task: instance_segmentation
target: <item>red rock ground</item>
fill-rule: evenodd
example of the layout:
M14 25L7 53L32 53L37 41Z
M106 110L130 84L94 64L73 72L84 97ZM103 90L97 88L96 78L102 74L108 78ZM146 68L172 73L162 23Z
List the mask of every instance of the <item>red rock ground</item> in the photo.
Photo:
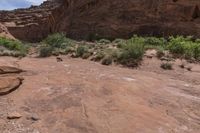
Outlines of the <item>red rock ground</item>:
M200 133L200 69L199 65L191 64L193 71L180 70L175 63L174 70L170 71L164 71L160 69L159 61L155 59L144 60L143 65L138 69L129 69L116 66L103 66L97 63L78 59L71 59L67 57L62 57L64 62L57 62L55 57L52 57L43 59L27 57L20 60L15 58L7 57L0 57L0 65L15 66L27 71L17 75L24 78L23 84L19 88L8 95L0 96L0 132L3 133ZM7 119L8 113L17 112L20 118L11 120Z

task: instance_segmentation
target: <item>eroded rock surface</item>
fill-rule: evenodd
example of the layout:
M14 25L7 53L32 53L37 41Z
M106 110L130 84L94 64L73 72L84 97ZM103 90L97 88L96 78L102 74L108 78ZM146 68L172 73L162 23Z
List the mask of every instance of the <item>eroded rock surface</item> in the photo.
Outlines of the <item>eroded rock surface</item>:
M0 96L3 95L9 94L11 92L17 89L22 84L23 78L16 75L14 75L22 72L22 70L14 67L4 66L0 66ZM10 75L11 74L13 75Z
M179 34L186 35L191 35L200 37L200 0L114 0L116 1L110 0L48 0L38 7L32 7L28 9L21 9L8 12L4 11L0 11L0 22L2 22L15 37L23 40L34 41L40 40L50 33L57 32L64 32L69 37L77 39L87 39L89 40L100 37L113 38L122 37L126 38L132 36L133 34L166 36Z
M25 79L22 86L15 92L0 98L0 132L5 133L9 132L14 133L198 133L200 130L200 76L200 68L198 64L193 64L193 71L190 72L174 65L174 70L164 72L160 67L160 62L154 58L146 60L141 68L136 70L110 66L103 66L94 62L78 59L72 59L62 55L63 62L57 62L56 57L52 57L43 59L26 57L18 61L19 67L29 72L23 75ZM13 64L17 59L9 57L4 57L0 59L1 64ZM21 118L14 120L7 119L9 113L16 112L20 114Z
M0 23L0 37L4 37L10 39L14 39L12 40L16 39L11 35L6 27Z

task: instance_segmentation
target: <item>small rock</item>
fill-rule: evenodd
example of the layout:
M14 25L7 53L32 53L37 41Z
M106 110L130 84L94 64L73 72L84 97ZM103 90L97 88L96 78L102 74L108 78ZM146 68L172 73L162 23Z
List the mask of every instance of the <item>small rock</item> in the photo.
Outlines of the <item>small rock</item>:
M153 58L153 55L146 55L147 58Z
M22 115L17 112L13 112L9 114L8 113L7 119L18 119L22 117Z
M186 68L188 71L192 71L192 67L191 66L187 66Z
M172 59L165 57L161 57L160 60L165 61L171 61Z
M37 121L40 120L39 116L35 114L33 114L29 117L26 118L33 121Z
M64 60L62 58L58 57L56 58L57 62L62 62Z

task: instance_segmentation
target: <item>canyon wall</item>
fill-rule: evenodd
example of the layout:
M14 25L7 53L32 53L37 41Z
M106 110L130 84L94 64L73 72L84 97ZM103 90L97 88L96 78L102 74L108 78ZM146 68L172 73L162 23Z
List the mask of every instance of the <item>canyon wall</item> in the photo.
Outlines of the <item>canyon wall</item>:
M4 24L7 27L11 34L17 38L27 41L38 41L47 36L48 34L56 32L63 32L69 37L76 39L84 39L91 40L97 38L126 38L130 37L134 34L145 35L167 36L179 34L180 35L192 35L200 38L200 0L113 0L48 0L38 7L32 7L28 9L20 9L12 11L0 11L0 22Z

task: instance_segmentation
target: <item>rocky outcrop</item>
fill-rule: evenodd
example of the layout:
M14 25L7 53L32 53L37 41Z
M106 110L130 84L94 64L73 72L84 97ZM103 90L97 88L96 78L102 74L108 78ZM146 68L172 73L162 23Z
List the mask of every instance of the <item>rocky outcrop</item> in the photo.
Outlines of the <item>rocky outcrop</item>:
M15 75L16 74L23 72L21 71L23 70L14 67L4 66L0 66L0 96L8 94L13 91L20 87L21 83L22 85L23 78L19 76ZM7 74L3 76L2 76L3 74ZM14 75L9 75L9 74L13 74Z
M166 36L179 34L184 35L192 35L200 37L200 0L114 0L116 1L110 0L49 0L38 7L32 7L28 9L21 9L8 12L4 11L0 13L0 20L9 30L15 37L24 40L33 41L37 41L54 32L63 32L69 37L77 39L85 39L90 40L96 38L116 38L120 37L127 38L134 34L149 35Z
M6 38L15 40L15 39L9 32L5 26L0 23L0 37L5 37Z

